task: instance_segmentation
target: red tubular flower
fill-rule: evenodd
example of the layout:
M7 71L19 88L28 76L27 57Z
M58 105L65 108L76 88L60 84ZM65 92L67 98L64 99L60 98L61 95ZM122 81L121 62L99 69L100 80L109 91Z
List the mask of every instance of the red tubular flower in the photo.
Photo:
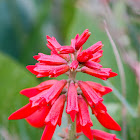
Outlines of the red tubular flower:
M46 126L42 136L41 140L47 140L45 139L50 140L51 140L54 132L57 125L57 123L60 127L61 123L61 119L63 111L66 98L66 97L64 94L60 96L56 101L52 107L49 113L45 119Z
M75 49L77 50L85 43L91 34L87 28L81 35L82 36L76 36L77 40L76 38Z
M49 81L45 81L39 84L38 86L30 88L24 89L20 91L21 94L27 96L29 98L30 98L38 94L42 91L48 89L58 81L56 80L47 80Z
M115 137L117 136L115 134L111 134L100 130L93 129L92 131L91 129L93 137L95 140L121 140Z
M118 125L117 121L116 123L115 121L107 112L107 110L105 106L100 102L99 104L94 107L91 107L93 112L100 123L105 127L112 130L120 131L121 129L122 128Z
M79 124L76 125L78 125L82 128L81 129L86 136L91 140L93 140L93 138L90 127L93 126L92 121L91 121L89 113L87 104L81 95L80 96L79 94L78 99L79 113L77 117L77 119L80 119L78 120L77 120Z
M108 69L103 68L105 69L101 68L100 70L96 70L85 67L84 67L80 69L82 70L81 71L84 73L88 73L87 74L94 76L103 80L107 80L107 79L112 77L117 76L117 73L113 72L109 69Z
M68 91L68 96L67 101L66 112L68 115L69 113L73 122L74 122L75 117L77 112L79 111L78 107L77 96L77 91L74 83L72 83L74 82L70 83Z
M94 106L94 105L98 104L99 101L103 101L103 99L97 94L95 90L90 87L87 83L82 81L78 81L78 84L82 91L90 106Z
M103 96L113 91L112 90L112 89L108 87L104 86L101 85L101 84L90 81L86 81L87 84L91 87L98 93L101 95L99 96Z
M46 65L39 63L34 67L32 66L27 66L27 69L34 74L37 75L38 79L40 77L46 77L47 76L52 77L56 77L68 71L69 70L69 66L67 65L54 66ZM34 69L31 69L32 68Z
M51 55L46 55L42 53L37 54L39 55L34 56L34 60L35 59L40 62L43 63L45 63L47 65L56 65L67 64L67 61L59 56L55 54Z
M57 82L52 86L52 87L48 89L43 91L39 94L31 98L30 97L30 101L31 101L33 106L37 106L40 102L37 102L41 99L46 99L44 100L48 103L52 100L58 97L60 94L65 85L66 85L67 81L66 80L62 80Z
M111 134L98 130L91 130L92 122L89 113L88 108L88 104L91 108L93 113L101 124L105 127L109 129L120 131L121 129L119 125L112 118L107 112L106 108L102 102L103 101L102 97L113 90L109 87L103 86L101 84L90 81L79 81L75 79L78 72L82 72L104 80L106 80L117 75L111 68L102 68L102 64L99 64L100 60L99 58L102 56L103 52L101 49L103 46L102 42L100 41L89 47L88 49L84 50L82 46L87 40L91 34L87 28L81 35L77 34L75 38L71 40L71 46L61 46L54 37L47 36L48 47L51 51L51 55L47 55L42 53L37 53L39 54L33 57L39 62L34 65L30 65L26 68L38 78L43 77L56 77L62 74L65 74L69 76L68 80L49 80L41 83L37 86L30 88L25 89L20 92L23 95L27 96L29 99L29 103L15 112L9 116L9 120L21 119L25 118L28 123L33 126L38 128L46 126L45 127L41 140L51 140L57 125L61 126L61 120L65 102L67 99L66 112L73 122L76 121L76 130L77 133L82 132L91 140L95 139L98 140L118 140L115 135ZM73 133L69 131L75 131L75 129L70 129L66 132ZM66 135L64 135L63 139L67 139ZM71 123L73 127L75 124Z
M52 37L47 36L47 40L49 44L46 45L53 51L54 51L54 50L58 52L58 54L61 53L62 54L66 54L73 53L74 52L74 48L70 46L61 46L54 37L50 38Z

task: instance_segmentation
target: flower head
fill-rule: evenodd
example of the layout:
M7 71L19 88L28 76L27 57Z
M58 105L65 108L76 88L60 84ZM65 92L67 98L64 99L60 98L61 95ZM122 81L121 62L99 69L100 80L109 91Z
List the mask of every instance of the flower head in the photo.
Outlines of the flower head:
M47 55L42 53L39 53L33 57L39 62L34 65L30 65L26 68L38 78L43 77L56 77L60 75L65 74L69 76L67 80L64 79L59 81L57 80L48 80L39 84L37 86L25 89L20 92L23 95L29 98L29 103L15 112L11 116L10 114L9 120L21 119L25 118L27 122L31 125L35 127L45 127L41 140L51 140L57 125L61 126L61 120L65 103L67 102L66 108L66 112L70 117L72 122L76 121L76 132L79 133L81 132L85 135L91 140L94 138L98 140L118 140L115 135L104 132L99 130L91 129L93 125L90 117L88 105L92 108L92 112L96 117L99 122L105 127L109 129L114 130L120 131L122 129L120 127L107 112L107 110L103 103L103 96L111 92L112 89L95 82L91 81L84 81L76 80L76 76L77 72L82 72L101 79L106 80L117 75L111 68L103 68L101 64L99 64L100 58L103 54L103 52L101 49L103 46L102 42L100 41L94 44L87 49L82 51L83 47L82 46L87 40L91 34L87 28L81 35L77 34L75 38L71 40L71 46L61 46L54 37L47 36L48 47L51 51L51 55Z

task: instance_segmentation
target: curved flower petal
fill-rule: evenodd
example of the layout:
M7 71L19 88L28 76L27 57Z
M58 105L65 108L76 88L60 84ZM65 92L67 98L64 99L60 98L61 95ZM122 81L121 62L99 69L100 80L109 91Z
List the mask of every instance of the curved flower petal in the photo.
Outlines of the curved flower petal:
M38 110L38 107L32 107L32 105L33 104L29 103L27 104L23 107L18 110L9 116L8 120L16 120L25 118L32 114L37 110Z

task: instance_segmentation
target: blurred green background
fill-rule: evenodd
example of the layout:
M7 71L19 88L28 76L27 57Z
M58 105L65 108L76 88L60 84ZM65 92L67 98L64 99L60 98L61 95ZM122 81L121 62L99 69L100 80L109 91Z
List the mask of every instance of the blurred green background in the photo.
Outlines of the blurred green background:
M86 48L98 41L102 41L104 45L103 49L104 51L103 56L101 59L101 64L105 67L109 67L113 69L113 71L118 73L117 77L111 79L106 82L84 74L78 75L77 79L96 81L111 87L115 90L104 97L104 102L108 109L109 114L121 125L123 131L119 132L111 131L106 129L98 123L94 116L90 115L93 121L93 129L100 129L117 135L117 137L123 140L140 140L140 61L140 4L140 0L71 0L0 0L0 92L1 90L0 99L0 140L40 140L43 130L31 127L25 120L12 121L8 121L8 116L13 112L28 102L27 98L19 94L21 89L35 86L48 78L44 78L38 79L32 74L26 70L26 65L33 64L37 62L31 57L39 52L41 52L49 55L50 51L46 46L46 35L53 36L63 45L70 45L72 37L73 39L77 33L81 34L87 28L92 34L91 36L84 46ZM62 131L62 128L66 126L67 121L64 113L62 126L57 128L53 139L57 140L61 139L56 135ZM105 29L110 32L111 37L109 39ZM85 136L81 136L80 140L86 140ZM62 76L57 78L60 79L64 77Z

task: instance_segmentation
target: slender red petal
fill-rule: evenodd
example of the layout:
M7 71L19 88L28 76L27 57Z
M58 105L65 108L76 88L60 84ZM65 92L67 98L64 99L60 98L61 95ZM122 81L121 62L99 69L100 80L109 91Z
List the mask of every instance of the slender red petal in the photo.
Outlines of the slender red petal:
M50 106L46 106L48 105L42 107L31 115L26 118L26 121L31 125L34 127L40 128L41 127L45 126L45 119L50 110Z
M119 140L118 137L117 139L115 134L111 134L100 130L92 129L94 130L90 130L92 131L92 136L93 134L94 139L99 140Z
M34 96L35 96L41 92L40 90L36 89L36 87L31 87L33 88L27 88L20 91L20 95L21 94L28 97L29 98L33 97Z
M97 115L95 115L98 120L102 125L108 129L119 131L121 131L121 128L118 124L107 112L101 111L102 112L98 112Z
M8 119L11 120L16 120L25 118L34 113L38 108L39 107L32 107L32 105L33 104L29 103L27 104L23 107L18 110L12 114L10 115Z
M41 140L52 140L53 135L56 128L56 124L55 126L50 123L51 124L47 124L42 135Z
M60 116L62 116L64 106L66 98L66 97L63 93L56 101L51 108L50 112L49 113L45 119L46 124L49 123L50 123L54 126L58 124L58 120L60 122L59 118L60 120Z
M72 121L74 122L75 117L77 112L79 111L78 107L77 94L77 90L74 83L70 83L70 85L68 91L68 95L67 102L66 111L69 115L70 114Z
M81 35L82 36L76 36L77 39L76 42L75 46L76 50L80 50L79 49L87 40L91 34L87 28Z
M98 102L100 103L93 108L92 109L92 110L94 113L99 122L105 127L112 130L120 131L121 129L121 128L118 124L118 123L114 121L112 117L107 113L107 109L106 108L103 104L104 103Z
M79 87L80 87L82 91L90 106L94 106L94 105L98 104L99 101L103 101L103 100L96 92L96 91L85 82L81 81L78 81Z

